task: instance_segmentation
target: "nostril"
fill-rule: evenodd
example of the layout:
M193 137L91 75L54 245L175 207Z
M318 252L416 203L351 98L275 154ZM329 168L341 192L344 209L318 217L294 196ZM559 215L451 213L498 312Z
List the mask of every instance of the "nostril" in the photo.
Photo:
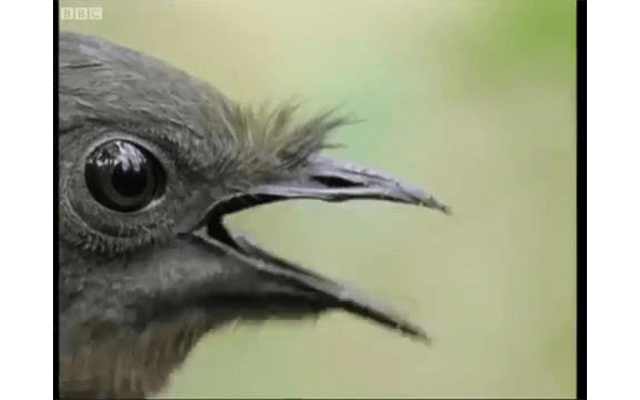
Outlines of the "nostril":
M361 187L365 185L359 182L354 182L343 178L332 176L313 176L311 179L329 188L342 188L357 187Z

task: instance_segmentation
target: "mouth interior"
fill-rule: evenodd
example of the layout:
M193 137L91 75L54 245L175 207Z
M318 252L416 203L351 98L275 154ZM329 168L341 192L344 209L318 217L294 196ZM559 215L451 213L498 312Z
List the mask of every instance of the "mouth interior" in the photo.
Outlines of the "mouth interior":
M265 204L271 203L286 199L280 196L259 194L257 195L245 195L233 197L225 201L220 203L213 209L209 213L207 217L206 230L208 236L246 255L249 255L242 248L233 238L229 231L224 225L223 218L226 214L230 214L235 212Z
M284 200L288 200L286 196L282 196L270 194L242 194L240 195L231 197L217 204L208 214L206 220L207 234L212 238L231 247L240 252L247 254L242 248L234 239L223 223L223 217L228 214L266 204ZM364 187L366 184L335 176L318 174L310 177L310 180L318 184L325 189L341 189L359 187Z
M378 302L350 287L333 281L266 252L250 243L245 242L241 236L236 237L224 226L223 219L224 215L251 207L288 199L286 196L270 195L242 195L221 202L210 211L206 221L206 234L212 239L233 249L242 255L255 259L260 259L278 270L278 274L281 278L292 279L293 284L303 293L308 291L319 299L311 301L310 306L319 307L318 310L337 307L375 321L429 344L430 340L421 328L400 316L392 309ZM301 304L297 299L295 303L289 303L290 298L286 298L286 304ZM345 182L332 182L343 187ZM330 186L331 182L323 182L326 186Z

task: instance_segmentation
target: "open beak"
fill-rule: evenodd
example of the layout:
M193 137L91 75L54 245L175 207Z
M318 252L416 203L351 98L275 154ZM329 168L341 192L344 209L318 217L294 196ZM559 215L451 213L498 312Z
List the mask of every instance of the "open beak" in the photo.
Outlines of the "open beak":
M315 156L296 174L269 181L247 191L219 199L209 205L202 218L180 236L189 240L189 246L198 246L198 255L205 251L216 257L223 256L234 260L236 268L245 269L251 278L242 278L243 274L237 274L237 278L231 278L228 274L225 280L244 279L248 284L226 283L223 290L219 282L210 282L211 291L208 295L213 298L223 291L225 296L232 294L238 297L250 297L267 302L269 298L286 298L293 304L297 302L314 303L317 309L341 308L359 315L376 321L418 339L428 341L427 335L419 327L403 318L389 307L374 300L347 285L334 281L277 257L261 249L240 235L228 232L221 221L224 215L262 204L290 199L316 199L335 202L357 199L371 199L405 203L433 208L449 214L450 210L446 205L418 187L383 174L351 163L343 162L322 156ZM200 280L196 283L200 289L206 283ZM202 256L198 256L198 262L202 262ZM221 279L214 276L208 279Z

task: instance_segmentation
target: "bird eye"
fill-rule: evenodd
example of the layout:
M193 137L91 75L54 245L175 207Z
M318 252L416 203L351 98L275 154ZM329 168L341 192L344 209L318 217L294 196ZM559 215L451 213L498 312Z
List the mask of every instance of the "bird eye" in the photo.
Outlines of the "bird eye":
M165 173L156 158L148 151L133 143L122 140L113 140L99 146L87 157L85 168L85 178L88 189L94 198L103 205L116 211L127 212L137 211L148 205L152 200L162 194L166 181Z

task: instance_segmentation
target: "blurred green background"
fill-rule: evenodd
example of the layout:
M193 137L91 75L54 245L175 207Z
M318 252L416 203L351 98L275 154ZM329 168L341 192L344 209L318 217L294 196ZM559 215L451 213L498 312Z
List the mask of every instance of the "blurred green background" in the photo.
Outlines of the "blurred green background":
M333 140L347 147L328 152L418 183L446 201L454 210L453 218L422 209L384 203L362 201L340 204L303 201L271 205L230 216L227 221L233 230L249 231L266 249L336 278L351 281L393 304L425 328L436 339L430 348L344 312L327 313L316 321L293 322L271 321L257 327L237 325L211 335L200 343L160 397L575 397L575 5L572 1L532 1L306 2L112 1L96 1L62 1L62 7L103 7L103 20L62 20L61 28L99 35L165 60L213 84L235 100L252 103L285 100L296 94L306 101L307 109L339 105L366 121L340 129Z

